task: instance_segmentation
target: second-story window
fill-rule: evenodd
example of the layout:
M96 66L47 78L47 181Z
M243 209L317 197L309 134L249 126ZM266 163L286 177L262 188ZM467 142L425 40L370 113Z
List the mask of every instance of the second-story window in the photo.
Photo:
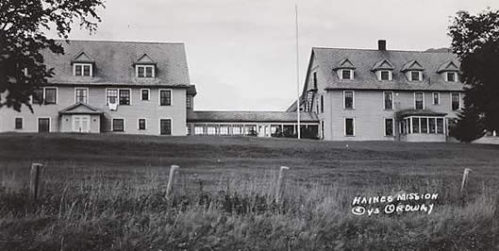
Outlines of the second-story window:
M76 103L87 103L88 101L88 89L84 88L76 88L75 91L75 99Z
M119 92L119 104L122 105L130 105L130 90L128 89L120 89Z
M189 94L186 98L186 108L190 110L194 109L193 108L193 97L190 95Z
M107 99L107 103L109 104L113 104L117 103L118 97L118 89L107 89L107 95L106 93Z
M392 110L393 108L393 92L384 92L384 109L387 110Z
M160 105L163 106L170 106L171 104L171 90L160 90Z
M460 107L460 97L459 93L451 93L451 107L453 111L458 110Z
M344 91L344 108L347 109L353 109L354 107L354 92L352 91Z
M139 78L154 78L155 76L155 66L153 65L136 65L136 77Z
M149 90L150 89L142 89L141 92L141 100L146 101L148 101L150 99Z
M317 85L318 87L317 82L317 72L314 72L313 75L313 79L314 89L317 89Z
M415 95L415 109L420 110L424 109L424 94L421 92L416 92Z
M35 89L33 94L32 97L32 103L35 104L42 104L43 102L43 89L39 88L41 89Z
M433 95L433 104L435 105L439 105L440 103L440 94L438 92L434 92Z
M55 88L45 88L44 103L47 104L56 104L57 102L57 89Z
M74 76L76 76L91 77L93 74L93 69L92 64L84 63L74 63L73 66Z

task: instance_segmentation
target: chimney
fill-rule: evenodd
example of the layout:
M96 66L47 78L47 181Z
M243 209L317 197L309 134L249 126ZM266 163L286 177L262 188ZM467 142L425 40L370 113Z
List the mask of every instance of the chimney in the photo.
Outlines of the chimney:
M378 50L382 51L386 51L386 40L378 40Z

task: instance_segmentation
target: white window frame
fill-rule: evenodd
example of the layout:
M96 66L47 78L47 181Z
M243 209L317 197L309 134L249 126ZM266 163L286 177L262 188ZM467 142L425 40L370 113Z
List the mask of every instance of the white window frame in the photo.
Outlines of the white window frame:
M155 67L154 65L142 64L136 64L135 67L135 76L136 78L145 79L150 79L155 78L156 74L155 73ZM146 70L146 68L152 68L152 75L151 77L147 77ZM139 76L139 68L144 68L144 76L142 77Z
M351 69L341 69L337 72L339 72L339 78L343 80L353 80L354 78L354 71ZM350 72L350 78L343 78L343 72L346 71Z
M144 88L140 89L140 100L142 101L150 101L151 99L151 90L148 88ZM142 96L142 92L145 90L149 91L148 92L148 99L146 100L143 99Z
M417 109L416 104L416 93L422 93L422 101L423 105L422 110L425 109L425 93L421 91L417 91L413 93L414 97L414 101L413 99L414 109L418 110Z
M451 92L449 93L450 97L450 107L451 111L460 111L458 110L462 109L461 100L461 93L459 92ZM454 94L457 93L458 95L458 109L454 110L452 108L452 94Z
M109 105L108 101L107 97L108 99L108 90L117 90L117 93L116 100L119 105L119 89L121 88L105 88L104 92L105 91L104 97L106 105Z
M344 136L347 137L352 137L356 136L355 119L354 117L345 117L344 120L344 124L343 122L344 128ZM352 119L353 134L351 135L347 135L346 132L346 123L347 119Z
M172 117L159 117L158 120L158 135L163 136L173 136L174 121ZM161 120L170 120L170 135L167 135L161 134Z
M36 117L36 123L37 127L36 128L36 132L40 131L39 130L39 119L47 119L48 117L49 121L49 133L52 132L52 119L51 117L43 116L38 116L40 117Z
M133 102L132 103L133 97L132 88L117 88L118 90L118 105L122 106L124 106L120 104L120 91L123 90L129 90L130 96L130 101L128 105L128 106L132 106ZM107 99L107 96L106 97Z
M74 102L76 105L77 101L77 90L80 89L86 90L86 95L87 93L86 97L87 101L86 104L90 103L89 102L89 88L87 87L75 87L74 90ZM107 91L106 93L106 101L107 99Z
M58 87L50 86L46 87L43 87L43 100L42 104L45 105L47 105L46 102L46 89L56 89L55 102L56 103L51 104L47 104L50 105L57 105L58 103L59 92L58 91Z
M158 92L158 105L161 107L172 107L173 105L173 89L159 89ZM170 100L170 105L161 105L161 91L170 91L171 95Z
M351 90L344 90L343 93L343 109L346 110L351 110L355 109L355 91ZM347 92L352 92L352 108L346 108L345 102L346 98L346 97L345 93Z
M118 133L122 133L126 132L126 119L123 117L112 117L111 120L111 132ZM123 131L115 131L114 128L114 121L115 119L119 119L123 120Z
M137 119L137 130L140 131L146 131L147 129L147 119L143 117L141 117ZM143 119L144 121L144 129L140 129L140 120Z
M432 101L433 105L440 105L441 103L441 99L440 92L433 92L432 95ZM435 94L437 95L438 103L435 103Z
M457 82L457 72L449 71L445 71L447 72L444 72L445 77L445 81L447 82L451 82L452 83ZM449 81L448 76L449 73L452 73L454 76L454 81Z
M73 76L82 77L93 77L93 64L89 63L73 63ZM84 66L88 66L90 67L89 76L84 76ZM81 66L82 68L81 75L76 75L76 66Z
M394 110L394 98L395 96L393 91L383 91L382 96L383 94L383 109L386 110L391 111L389 110ZM385 99L385 93L391 93L392 95L391 94L392 98L391 103L392 103L392 107L391 109L387 109L385 105L386 105L385 102L386 104Z
M410 81L415 82L421 82L423 80L422 77L422 71L417 71L413 70L415 71L409 71L409 73ZM416 80L412 78L412 73L414 72L418 73L418 79L416 79Z
M14 130L23 130L24 128L24 123L25 125L24 120L25 122L24 118L25 117L15 117L14 120ZM21 119L21 128L16 128L16 121L17 119Z
M395 127L394 122L395 124L394 118L384 118L383 121L384 136L387 137L394 137L395 135ZM392 135L387 135L386 132L386 120L391 120L392 122Z
M393 77L393 73L392 70L378 70L377 72L377 76L379 81L392 81ZM386 72L384 71L388 72L388 78L387 80L383 80L382 77L382 72Z
M71 118L71 131L74 132L79 132L75 130L75 119L76 117L83 118L83 117L88 118L88 132L84 132L82 133L87 133L91 131L91 116L89 115L72 115Z

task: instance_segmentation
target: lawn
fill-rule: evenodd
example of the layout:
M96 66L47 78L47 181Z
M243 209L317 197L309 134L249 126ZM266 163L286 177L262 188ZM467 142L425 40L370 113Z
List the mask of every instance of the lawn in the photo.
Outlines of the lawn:
M216 137L175 137L49 134L0 134L0 250L277 250L433 250L493 250L499 248L499 146L462 144L381 142L324 142L311 140ZM414 206L421 203L434 204L432 212L406 212L354 215L352 203L355 197L394 196L407 193L438 194L438 199L400 202ZM39 162L45 165L42 197L36 202L30 199L27 187L31 162ZM169 168L173 163L180 166L171 198L164 198ZM283 200L275 201L276 180L280 166L287 166ZM464 168L472 168L465 191L459 191ZM378 207L383 211L385 204L362 204L365 209Z

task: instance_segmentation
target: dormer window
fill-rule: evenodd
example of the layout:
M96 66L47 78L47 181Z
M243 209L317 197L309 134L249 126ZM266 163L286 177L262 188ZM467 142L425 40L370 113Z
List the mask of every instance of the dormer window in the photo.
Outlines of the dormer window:
M392 63L386 59L382 59L384 60L379 61L375 64L371 70L371 71L375 72L376 75L378 80L383 81L391 81L393 78L393 70L394 68Z
M446 81L449 82L457 82L457 73L455 72L446 72Z
M155 61L150 58L147 54L143 54L134 64L135 68L135 74L136 78L155 78L156 76L156 65Z
M83 77L93 77L94 73L94 67L95 61L84 52L81 52L75 55L78 55L72 59L71 63L73 67L73 74L74 76Z
M341 79L348 80L352 80L353 78L353 70L351 69L342 69L341 72Z
M388 70L384 70L380 71L380 73L379 80L386 81L388 81L392 79L392 72Z
M422 72L420 71L410 71L410 81L422 81Z
M333 69L337 74L339 79L344 80L353 80L354 78L354 71L356 67L353 64L348 58L343 58L345 59L340 60Z
M155 66L153 65L136 65L136 77L139 78L155 78Z
M74 76L91 77L93 76L93 65L88 63L74 63L73 66L73 70Z

